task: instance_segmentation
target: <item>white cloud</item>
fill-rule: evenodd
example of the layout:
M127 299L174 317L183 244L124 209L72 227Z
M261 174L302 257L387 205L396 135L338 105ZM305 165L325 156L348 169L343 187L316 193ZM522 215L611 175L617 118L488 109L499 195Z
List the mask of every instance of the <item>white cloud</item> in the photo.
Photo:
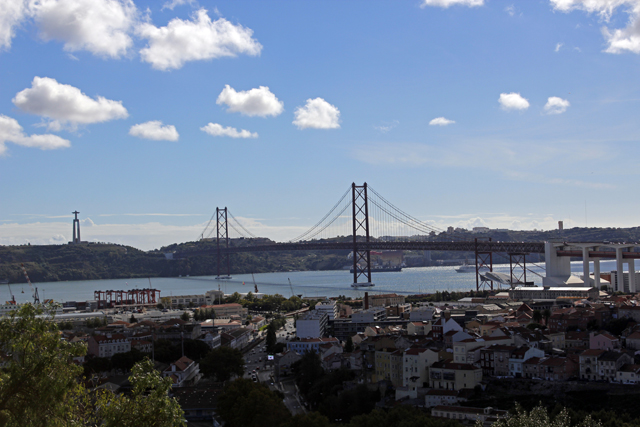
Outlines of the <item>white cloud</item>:
M429 125L434 126L445 126L456 123L455 122L455 121L447 119L444 117L439 117L432 119L429 123Z
M263 117L270 116L277 116L283 112L283 102L278 99L266 86L262 86L245 91L236 92L233 88L226 84L225 87L219 95L215 103L219 105L225 104L229 107L227 111L232 112L239 112L248 116L259 116Z
M509 5L504 9L506 13L507 13L511 16L514 16L516 12L515 7L514 5Z
M340 128L339 120L340 112L337 107L330 104L321 98L317 98L313 99L307 99L305 107L298 107L294 112L295 119L292 123L300 129L312 128L317 129L331 129Z
M64 50L72 51L86 50L101 56L116 58L126 54L133 43L129 33L138 19L138 11L132 0L38 0L31 3L31 12L39 29L41 37L45 40L58 40L64 42Z
M558 97L549 97L547 102L544 107L545 113L550 114L561 114L565 112L570 105L569 101Z
M447 8L454 5L458 5L472 7L482 6L484 4L484 0L423 0L423 2L421 5L422 8L429 6L434 6L438 7Z
M215 59L221 57L234 57L240 54L259 55L263 46L252 37L253 31L240 25L235 25L223 18L212 22L205 9L201 9L196 12L191 21L187 21L176 18L170 21L167 26L158 28L149 23L140 24L136 32L143 38L148 39L148 46L140 51L142 60L151 64L153 68L161 70L179 69L188 61Z
M640 1L636 0L550 0L554 9L564 12L569 12L573 10L581 10L588 13L597 13L607 23L619 7L623 9L629 16L627 28L610 30L607 26L602 28L603 35L608 42L608 46L605 52L618 54L627 51L640 54Z
M115 101L99 96L95 99L89 97L73 86L58 83L55 79L44 77L34 77L31 88L25 89L17 94L12 100L15 105L24 111L54 120L49 126L54 129L61 129L61 124L70 123L73 129L79 124L90 124L128 117L128 112L122 105L122 101Z
M504 110L526 110L530 105L527 99L523 97L518 93L501 93L499 98L499 102Z
M168 9L172 10L176 7L181 5L188 4L192 6L198 3L194 0L173 0L170 2L165 2L162 7L161 10Z
M131 127L129 131L130 135L153 140L161 140L176 141L179 139L179 135L174 125L163 125L162 121L150 121L141 124L137 124Z
M15 34L15 28L25 19L27 10L26 9L25 1L21 0L0 0L0 51L7 50L11 47L11 41Z
M555 52L559 52L563 45L563 43L557 43L555 48Z
M395 121L385 123L385 124L378 126L374 126L374 130L375 129L383 133L389 132L391 130L398 126L399 122L398 120L393 120Z
M49 150L70 147L70 142L58 136L50 134L36 135L25 135L23 129L15 119L5 116L0 114L0 156L7 151L5 143L10 142L21 146L38 148L44 150Z
M199 129L205 132L212 136L225 136L235 138L257 138L259 134L244 130L239 131L235 128L231 127L223 127L222 125L215 123L209 123L205 126Z

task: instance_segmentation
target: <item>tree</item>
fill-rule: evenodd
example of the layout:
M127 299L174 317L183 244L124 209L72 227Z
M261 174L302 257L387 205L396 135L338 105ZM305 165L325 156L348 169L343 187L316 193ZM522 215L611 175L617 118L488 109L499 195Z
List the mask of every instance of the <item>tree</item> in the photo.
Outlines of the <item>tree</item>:
M549 319L551 316L551 311L547 308L548 309L544 309L542 313L545 320L545 324L548 328Z
M350 353L354 351L354 347L353 342L351 337L349 336L347 339L345 347L345 352Z
M313 386L324 374L324 370L318 353L311 351L307 351L300 360L299 360L292 365L292 370L295 376L300 391L304 394L307 395Z
M133 387L131 395L116 395L109 391L104 391L99 394L96 405L98 424L105 427L136 427L141 426L170 427L185 426L184 413L176 399L168 396L172 386L171 378L162 378L158 372L154 369L153 364L148 358L134 366L129 380Z
M184 311L181 316L180 318L185 321L189 322L191 318L188 312L186 311Z
M532 318L535 323L541 323L543 316L542 312L540 310L536 309L537 310L534 310L532 314Z
M546 408L540 405L534 408L529 412L523 410L521 406L516 405L516 413L506 419L501 419L491 425L494 427L602 427L601 423L592 419L591 416L587 416L584 420L578 423L572 423L566 408L557 415L551 420ZM476 427L482 426L482 422L476 421Z
M218 381L224 382L230 379L232 375L241 376L244 374L244 361L242 353L239 350L228 347L219 347L209 352L200 362L200 369L205 377L214 378Z
M238 379L227 384L217 400L217 412L229 427L252 427L277 426L288 421L291 416L280 397L263 385L246 379Z
M277 342L276 332L275 321L272 321L267 328L266 343L266 348L267 352L273 354L273 351L275 346Z
M86 408L86 392L77 380L83 371L82 367L72 363L72 358L85 355L86 350L83 344L77 343L70 343L60 339L57 326L50 318L36 317L43 314L43 310L30 304L25 304L0 321L0 351L7 356L5 367L0 371L0 425L9 426L52 426L67 425L67 419L83 418L83 408Z

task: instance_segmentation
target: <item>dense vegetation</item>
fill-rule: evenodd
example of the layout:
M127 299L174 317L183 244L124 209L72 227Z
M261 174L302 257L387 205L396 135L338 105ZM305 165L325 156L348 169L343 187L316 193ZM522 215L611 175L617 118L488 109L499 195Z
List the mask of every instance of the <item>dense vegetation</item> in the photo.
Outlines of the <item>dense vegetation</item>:
M112 244L54 245L44 246L27 245L17 246L0 246L0 279L7 279L13 284L26 282L20 266L23 262L33 282L151 277L176 277L182 275L204 276L217 274L217 256L215 252L216 241L199 241L170 245L153 251L145 252L131 247ZM348 250L327 251L296 251L240 253L231 255L232 274L301 270L332 270L341 269L350 263ZM640 242L640 227L629 228L574 228L561 231L492 231L487 234L475 234L464 231L456 231L450 238L469 240L477 238L490 238L500 241L546 241L550 240L581 241ZM405 260L409 266L427 266L438 260L474 258L472 253L432 251L429 258L422 252L405 251ZM235 247L270 244L275 242L263 238L253 239L233 239L230 244ZM200 253L184 259L167 260L164 253L197 251ZM342 241L351 239L347 236L329 240ZM499 256L493 262L502 262Z

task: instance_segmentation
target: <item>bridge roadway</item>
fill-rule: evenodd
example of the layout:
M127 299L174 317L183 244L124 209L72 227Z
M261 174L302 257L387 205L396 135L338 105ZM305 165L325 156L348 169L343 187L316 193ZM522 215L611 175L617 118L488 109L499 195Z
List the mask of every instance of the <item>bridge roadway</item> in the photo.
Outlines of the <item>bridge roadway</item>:
M510 242L488 241L451 241L447 242L427 241L416 241L400 242L372 241L370 242L357 242L357 250L361 251L370 250L428 250L441 251L490 252L497 252L517 254L545 253L545 242ZM279 243L267 245L247 246L220 248L221 255L228 253L261 252L303 250L354 250L354 242L304 242L302 243ZM192 256L213 254L217 253L217 249L177 252L172 255L174 259L186 258ZM612 255L615 259L615 251Z

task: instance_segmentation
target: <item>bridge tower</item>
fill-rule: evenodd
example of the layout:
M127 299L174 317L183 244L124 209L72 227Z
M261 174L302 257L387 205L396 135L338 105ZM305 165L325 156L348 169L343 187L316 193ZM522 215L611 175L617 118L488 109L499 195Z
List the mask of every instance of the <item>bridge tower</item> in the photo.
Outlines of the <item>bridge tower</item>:
M354 279L353 284L354 287L369 287L373 286L371 279L371 258L369 246L370 238L367 187L366 181L361 187L352 182L352 215L353 237L353 275ZM357 239L357 232L364 234L365 242L364 249L359 246ZM361 276L365 276L366 282L358 285L358 280Z
M216 238L217 254L217 275L216 279L230 279L230 255L228 251L229 245L228 225L227 218L227 206L224 209L216 208L216 224L217 234ZM221 239L226 250L223 255L221 251Z
M493 251L489 248L483 248L477 238L475 238L475 253L476 275L476 291L480 291L480 289L486 290L488 286L489 290L493 290L493 282L480 274L480 270L483 268L488 268L491 273L493 270ZM492 240L489 237L489 242Z

